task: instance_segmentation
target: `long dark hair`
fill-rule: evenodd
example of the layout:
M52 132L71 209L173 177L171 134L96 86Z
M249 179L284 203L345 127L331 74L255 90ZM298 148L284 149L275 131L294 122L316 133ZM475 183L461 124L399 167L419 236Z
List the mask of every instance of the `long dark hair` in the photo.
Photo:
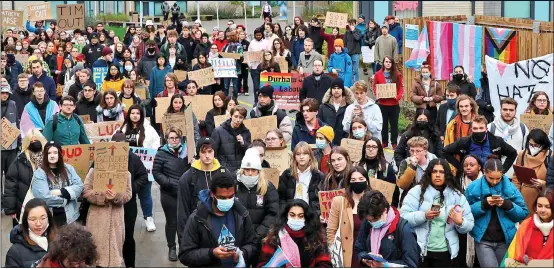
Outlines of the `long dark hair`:
M34 241L30 239L29 232L30 227L28 221L29 212L33 209L39 207L43 207L47 215L48 221L49 226L45 229L45 235L48 239L48 243L54 240L56 233L56 225L52 214L48 206L44 200L38 198L34 198L29 200L25 206L22 217L19 221L22 227L22 231L24 239L31 245L37 245Z
M46 143L43 150L43 158L41 168L46 172L47 178L53 182L53 183L58 184L58 178L52 171L50 167L50 163L48 161L48 152L50 148L54 147L58 149L58 160L55 166L59 174L59 176L62 180L62 185L64 181L67 182L69 178L65 166L63 159L62 149L60 145L55 142L51 141Z
M102 94L100 102L100 107L102 107L104 109L108 109L117 107L117 105L121 103L121 102L117 94L114 89L109 89ZM114 103L113 107L108 107L108 105L106 101L105 100L106 95L112 95L114 98Z
M463 195L462 189L458 180L456 180L452 172L448 163L445 159L435 159L430 161L427 167L421 180L421 191L419 201L420 206L424 199L424 195L427 188L432 185L432 176L433 170L435 165L442 165L445 172L445 188L439 189L440 195L440 202L442 203L444 200L444 189L447 187Z
M145 117L145 113L142 107L138 104L134 104L129 107L129 108L123 124L121 127L121 129L126 126L125 134L126 136L130 136L135 128L132 121L131 120L131 114L132 110L139 110L140 115L140 119L139 120L136 124L136 129L140 130L139 131L139 135L137 143L140 148L141 146L142 148L145 137L145 130L144 125Z
M345 188L345 192L343 196L346 198L350 206L353 208L355 204L353 199L352 196L352 191L350 186L350 182L352 174L356 172L357 172L363 175L363 176L366 180L368 184L366 191L371 190L370 181L368 174L368 172L363 167L359 166L354 166L351 170L344 179L344 183L343 185Z
M422 136L427 138L429 142L430 141L436 138L440 138L440 136L434 125L431 121L432 117L431 118L431 113L426 109L417 109L414 118L407 132L406 137L407 140L412 137L418 136ZM422 130L423 129L419 129L416 123L417 122L417 118L422 114L426 116L427 117L427 121L428 123L426 128Z
M184 112L185 108L185 100L183 96L184 95L179 94L175 94L171 97L170 102L170 104L168 108L167 109L166 113L175 113ZM180 110L181 111L175 111L173 108L173 102L175 98L179 98L182 100L183 104Z
M370 165L369 163L370 159L366 156L366 147L368 142L371 141L375 142L378 146L376 158L378 161L380 168L379 166L379 171L383 172L386 168L387 163L381 141L377 138L373 137L371 137L364 142L362 152L362 156L360 162L360 165L366 164L365 165L368 170Z
M296 206L302 208L304 212L305 224L303 230L305 234L304 238L302 239L306 250L312 252L320 248L325 249L323 243L325 239L320 227L319 215L316 215L315 213L303 199L294 199L286 204L276 222L271 227L265 240L269 241L269 243L275 246L280 246L279 237L279 233L287 224L289 212L291 208Z
M399 71L398 71L393 57L386 55L388 56L384 56L383 65L381 70L384 72L385 72L385 67L384 62L387 58L390 62L391 60L390 78L392 82L392 83L396 83L399 73Z
M120 80L124 78L122 73L120 69L118 64L115 64L113 63L109 65L107 74L105 78L106 81L108 81L111 79L116 80ZM117 71L117 74L114 76L113 74L112 76L110 70L111 68L112 67L116 67ZM118 89L113 89L116 90Z

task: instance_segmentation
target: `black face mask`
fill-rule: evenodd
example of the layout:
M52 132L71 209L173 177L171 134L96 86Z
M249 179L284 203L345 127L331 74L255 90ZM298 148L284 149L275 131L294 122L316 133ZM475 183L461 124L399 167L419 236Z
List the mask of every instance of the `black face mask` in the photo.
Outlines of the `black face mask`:
M350 187L353 192L357 194L360 194L366 190L368 185L367 181L363 181L365 182L358 182L350 183Z
M454 80L459 81L461 81L463 79L464 75L462 74L456 74L453 76Z
M148 48L147 50L149 54L151 54L155 53L155 48Z
M425 130L428 126L428 122L424 121L416 121L416 127L423 130L424 128Z
M477 142L483 142L485 140L486 136L487 133L485 132L473 132L472 135L473 140Z
M28 149L29 147L29 150L35 153L42 151L42 145L40 141L35 141L30 143Z

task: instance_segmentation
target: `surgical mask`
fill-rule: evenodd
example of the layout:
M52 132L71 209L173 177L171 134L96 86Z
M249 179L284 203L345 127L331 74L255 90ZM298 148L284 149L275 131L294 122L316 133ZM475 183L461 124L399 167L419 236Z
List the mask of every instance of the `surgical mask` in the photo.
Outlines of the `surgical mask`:
M462 74L457 74L453 75L454 80L459 81L461 81L463 79L464 75Z
M428 79L432 76L431 75L430 73L423 73L421 74L422 78L427 79Z
M21 49L22 51L22 46L16 46L16 50L20 51Z
M21 34L20 37L21 40L25 38L25 35Z
M322 140L316 139L316 145L318 149L324 149L327 145L326 141L324 140Z
M367 181L362 181L364 182L358 182L350 183L350 188L354 193L359 194L360 194L366 190L368 185Z
M454 110L455 109L456 101L458 99L454 98L452 99L447 99L446 102L447 100L447 105L448 109Z
M232 199L216 199L217 201L217 207L220 211L225 212L229 211L233 206L234 204L234 198L230 198Z
M126 71L130 72L133 68L134 67L130 65L126 65L125 68Z
M374 222L370 222L370 223L372 226L372 228L376 229L380 229L382 227L386 224L385 220L383 220L383 218L380 219Z
M237 180L245 185L249 190L257 185L259 180L259 175L253 176L247 176L242 174L241 176L240 174Z
M364 137L366 133L367 132L363 129L357 129L353 131L353 136L358 139L360 139Z
M42 143L39 141L35 141L30 143L28 149L31 151L36 153L42 151Z
M535 147L529 146L529 151L532 156L536 156L542 149L542 147Z
M296 219L288 218L287 225L294 231L298 231L304 228L305 224L305 219Z
M472 134L472 138L477 142L481 142L485 140L486 136L487 133L485 132L473 132Z

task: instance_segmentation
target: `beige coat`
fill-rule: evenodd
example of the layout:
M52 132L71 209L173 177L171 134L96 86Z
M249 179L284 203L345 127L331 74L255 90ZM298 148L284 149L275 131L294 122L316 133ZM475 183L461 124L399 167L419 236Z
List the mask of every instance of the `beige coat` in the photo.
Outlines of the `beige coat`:
M130 200L132 195L131 178L131 174L128 172L128 182L126 191L123 193L117 193L113 201L107 200L104 193L93 190L94 174L94 169L90 169L86 177L83 188L83 197L87 199L91 204L87 216L87 228L91 233L98 252L98 259L96 265L102 267L121 267L123 262L122 251L125 236L124 215L124 204Z
M342 221L340 229L340 233L342 241L343 257L344 267L351 267L354 244L356 240L354 237L354 225L352 208L344 196L337 196L333 198L326 231L327 235L327 241L329 246L332 246L339 225L340 213L342 210ZM343 206L341 211L341 205Z
M545 181L546 180L547 168L545 164L545 160L547 156L547 151L542 151L535 156L527 154L523 157L524 152L528 153L528 150L518 152L518 157L514 165L520 165L521 167L522 161L524 167L530 168L534 169L538 179ZM532 216L535 212L535 208L532 206L540 193L544 188L539 189L531 185L528 185L524 183L520 183L514 173L512 180L512 182L521 193L527 206L529 210L529 215L527 216Z

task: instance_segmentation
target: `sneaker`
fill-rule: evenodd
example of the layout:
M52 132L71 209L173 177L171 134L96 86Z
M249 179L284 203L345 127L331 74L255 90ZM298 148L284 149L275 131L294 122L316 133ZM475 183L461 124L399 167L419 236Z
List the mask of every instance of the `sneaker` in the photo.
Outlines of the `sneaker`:
M156 230L156 227L154 223L154 219L151 217L147 217L145 221L147 231L150 232L152 232Z
M397 146L397 144L392 144L393 150L396 150Z
M247 92L244 93L245 96L249 96L249 93Z
M383 143L382 146L384 148L388 148L388 143Z

